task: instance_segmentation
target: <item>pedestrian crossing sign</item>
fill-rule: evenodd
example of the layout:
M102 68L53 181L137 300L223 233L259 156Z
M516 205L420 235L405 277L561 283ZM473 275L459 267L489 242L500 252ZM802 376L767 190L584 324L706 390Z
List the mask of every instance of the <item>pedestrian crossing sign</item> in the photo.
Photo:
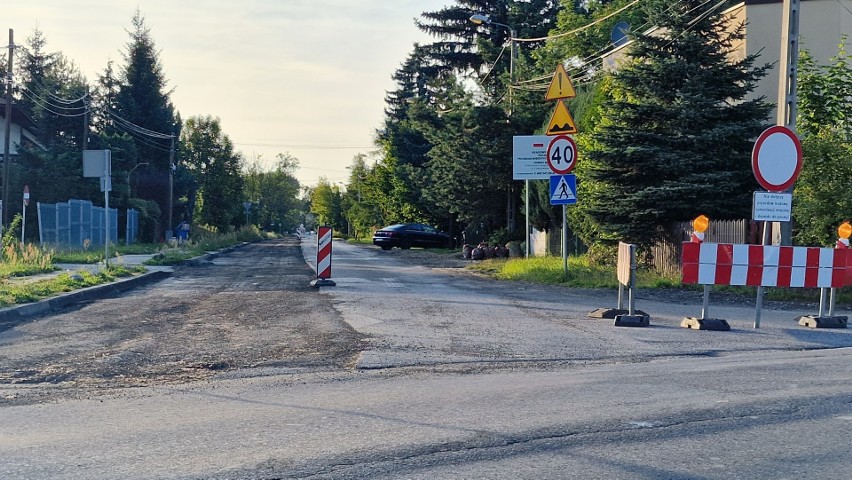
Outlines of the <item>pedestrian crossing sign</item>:
M564 175L552 175L550 178L550 205L562 205L577 204L576 174L566 174Z

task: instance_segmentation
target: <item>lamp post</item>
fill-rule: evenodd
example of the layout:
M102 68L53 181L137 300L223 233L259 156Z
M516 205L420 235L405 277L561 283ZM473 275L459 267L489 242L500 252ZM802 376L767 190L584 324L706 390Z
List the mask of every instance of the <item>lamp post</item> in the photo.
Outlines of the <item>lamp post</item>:
M513 88L515 79L514 74L514 66L517 52L516 43L517 34L515 29L509 25L492 21L487 15L475 14L470 17L470 21L478 25L486 24L499 26L508 30L510 35L510 63L509 67L510 85L508 94L509 106L508 113L510 117L513 113ZM529 181L528 178L525 182L525 256L529 257L530 252L529 191ZM513 232L514 220L514 204L512 192L512 188L510 187L507 200L507 228Z
M130 177L132 172L141 166L149 165L149 162L141 162L143 163L139 163L127 172L126 177L129 190L129 195L133 196L132 195L132 190L130 182Z
M516 30L512 27L508 25L492 21L487 15L475 14L470 17L470 21L478 25L486 24L499 26L509 30L510 36L510 66L509 71L510 79L510 83L514 84L514 67L516 52L515 38L517 37ZM509 94L509 114L512 115L513 105L513 92L510 85Z

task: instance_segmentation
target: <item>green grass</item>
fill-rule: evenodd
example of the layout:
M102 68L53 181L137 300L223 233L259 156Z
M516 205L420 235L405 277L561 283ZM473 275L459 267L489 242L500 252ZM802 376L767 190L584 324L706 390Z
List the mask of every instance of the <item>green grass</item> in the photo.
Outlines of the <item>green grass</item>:
M578 288L618 288L618 282L615 267L601 267L590 264L585 256L568 258L568 276L564 275L562 257L541 257L485 260L471 264L468 268L501 280L518 281L546 284L561 285ZM702 290L700 285L682 285L679 278L666 277L648 269L639 269L637 273L636 285L638 289L679 288L693 290ZM766 288L764 298L771 300L786 301L819 301L819 289L811 288ZM713 286L712 291L725 292L750 297L756 297L756 287L722 286ZM852 286L837 290L836 303L841 304L852 304Z
M29 282L11 282L5 279L0 285L0 307L4 307L17 304L33 302L46 298L50 298L62 293L114 281L118 278L131 276L145 271L144 267L133 267L117 266L95 273L80 271L75 274L61 273L57 277Z
M0 307L37 301L55 296L61 293L110 282L118 278L145 272L146 268L142 266L126 266L121 263L121 256L135 254L157 254L151 264L160 265L176 264L207 252L249 241L257 240L265 236L255 228L245 228L239 231L223 234L201 232L185 245L142 244L110 247L110 267L95 273L84 271L73 273L64 273L44 279L33 279L19 278L56 271L55 263L70 263L93 264L103 261L104 251L100 249L63 250L58 252L30 244L22 248L17 244L4 247L0 264Z

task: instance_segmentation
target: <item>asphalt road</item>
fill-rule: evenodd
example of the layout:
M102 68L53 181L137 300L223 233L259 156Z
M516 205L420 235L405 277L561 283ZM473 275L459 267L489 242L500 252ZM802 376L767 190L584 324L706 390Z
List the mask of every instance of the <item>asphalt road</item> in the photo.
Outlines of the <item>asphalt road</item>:
M304 344L318 358L312 363L287 363L285 349L258 363L233 362L200 378L157 376L144 386L109 385L101 392L83 389L81 396L48 396L42 401L0 403L0 478L663 478L848 478L849 429L852 425L852 337L847 330L817 331L797 326L792 317L806 312L766 310L761 330L752 330L753 307L719 304L713 314L731 321L732 332L691 331L677 327L682 315L695 315L701 306L644 299L638 306L652 315L652 328L622 328L585 316L593 308L613 306L612 292L582 292L484 280L449 270L425 269L381 250L335 243L333 274L337 287L301 291L297 283L311 279L292 259L298 252L280 243L218 259L202 272L192 271L121 298L93 302L78 311L94 317L129 301L138 309L168 293L185 299L188 313L198 301L246 309L239 290L297 307L306 297L316 310L299 308L302 329L316 323L347 337L339 346L358 345L347 362ZM56 325L64 314L46 317L0 333L0 359L5 363L11 350L25 363L27 336L37 336L41 325ZM251 309L258 322L251 330L267 328L280 333L292 318L268 307ZM0 392L7 394L21 389L78 391L72 383L0 383ZM214 343L222 358L239 351L238 325L227 328L230 341ZM291 272L289 294L279 297L276 271ZM261 274L249 273L259 254L270 265ZM306 258L312 259L312 243L302 242ZM150 317L147 322L184 322ZM203 346L217 336L198 339ZM227 320L219 315L217 330Z

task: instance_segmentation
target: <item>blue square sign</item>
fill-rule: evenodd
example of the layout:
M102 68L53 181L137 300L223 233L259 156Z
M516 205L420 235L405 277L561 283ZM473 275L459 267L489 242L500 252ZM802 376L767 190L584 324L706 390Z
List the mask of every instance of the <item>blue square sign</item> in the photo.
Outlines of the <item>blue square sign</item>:
M550 205L562 205L577 204L576 176L573 174L566 174L564 175L552 175L550 178Z

